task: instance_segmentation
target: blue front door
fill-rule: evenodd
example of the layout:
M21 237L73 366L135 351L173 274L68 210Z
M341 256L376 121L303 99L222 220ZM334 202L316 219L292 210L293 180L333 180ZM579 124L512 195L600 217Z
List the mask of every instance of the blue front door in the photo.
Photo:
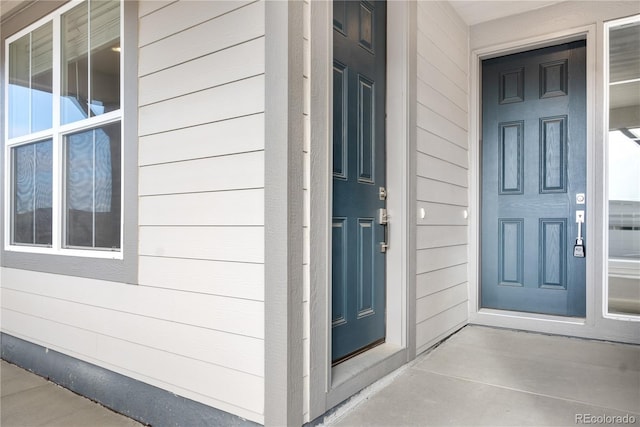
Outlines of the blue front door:
M385 339L385 256L381 245L385 240L385 227L380 220L380 210L386 206L381 190L385 185L385 106L386 6L385 2L353 1L334 1L333 125L333 210L332 233L332 359L335 363Z
M586 211L586 82L585 41L580 41L483 61L482 66L482 163L481 306L485 308L585 317L585 265L589 252L584 225L581 229L586 257L574 257L574 248L579 232L575 214Z

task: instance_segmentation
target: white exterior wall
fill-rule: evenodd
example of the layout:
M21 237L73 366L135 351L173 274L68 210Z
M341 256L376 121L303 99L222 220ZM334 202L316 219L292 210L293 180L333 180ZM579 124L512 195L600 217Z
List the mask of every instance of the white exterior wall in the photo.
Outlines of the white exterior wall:
M416 239L417 252L416 273L416 353L422 352L467 322L468 314L468 283L467 274L468 252L468 225L464 214L468 206L468 28L447 2L417 2L417 160L417 216Z
M265 4L244 2L142 1L139 8L139 141L139 277L136 285L6 268L1 269L2 331L6 333L111 370L261 424L264 419L264 52Z
M193 399L258 422L263 422L264 390L264 79L265 62L264 27L265 3L182 1L158 9L143 2L140 8L139 43L139 89L140 239L139 277L140 286L173 296L176 311L185 325L184 341L201 351L171 369L199 372L190 390ZM193 368L202 364L216 371L210 373Z

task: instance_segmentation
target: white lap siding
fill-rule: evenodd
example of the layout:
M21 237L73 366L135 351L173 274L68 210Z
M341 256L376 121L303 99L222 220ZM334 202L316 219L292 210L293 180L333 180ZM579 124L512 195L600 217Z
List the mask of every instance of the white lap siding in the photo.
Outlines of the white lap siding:
M416 307L416 343L418 354L466 323L468 298L467 268L468 254L468 227L464 212L468 206L468 29L447 2L418 2L417 67L417 180L416 187L418 212L416 235L417 254Z
M253 421L262 423L264 419L264 2L141 1L138 10L139 55L138 140L126 140L124 144L138 144L138 225L138 283L120 283L8 268L1 269L2 331Z
M177 320L183 327L184 352L191 347L202 348L202 353L168 369L195 373L188 397L258 422L263 422L264 390L264 44L264 2L216 2L178 1L150 11L140 17L139 110L140 284L151 293L170 293L173 297L173 311L184 318ZM203 366L216 368L215 375L196 375ZM181 393L182 384L176 380L176 392ZM192 300L204 300L206 304L192 304ZM175 338L167 334L167 341Z

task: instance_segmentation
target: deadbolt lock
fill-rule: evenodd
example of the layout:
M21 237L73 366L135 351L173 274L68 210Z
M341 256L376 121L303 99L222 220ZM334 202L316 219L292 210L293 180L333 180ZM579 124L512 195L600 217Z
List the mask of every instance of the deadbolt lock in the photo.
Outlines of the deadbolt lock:
M383 225L387 225L388 221L387 209L385 208L380 208L379 211L379 224Z
M382 201L386 200L387 196L387 192L385 188L386 187L379 187L379 200L383 200Z

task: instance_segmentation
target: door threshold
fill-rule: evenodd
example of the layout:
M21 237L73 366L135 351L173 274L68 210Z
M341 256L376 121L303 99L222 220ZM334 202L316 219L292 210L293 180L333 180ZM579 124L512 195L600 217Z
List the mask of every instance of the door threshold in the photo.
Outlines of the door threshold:
M553 322L576 325L586 325L586 318L582 317L572 317L537 313L502 310L486 308L482 308L477 311L477 316L491 316L507 318L527 319L536 321Z
M341 363L353 358L382 344L385 342L385 338L382 338L362 348L344 356L332 362L332 368L336 366Z
M327 395L327 408L331 408L371 384L400 367L407 362L407 353L405 348L388 343L383 343L351 358L337 365L331 369L330 389Z

